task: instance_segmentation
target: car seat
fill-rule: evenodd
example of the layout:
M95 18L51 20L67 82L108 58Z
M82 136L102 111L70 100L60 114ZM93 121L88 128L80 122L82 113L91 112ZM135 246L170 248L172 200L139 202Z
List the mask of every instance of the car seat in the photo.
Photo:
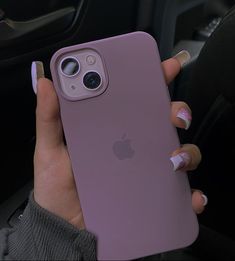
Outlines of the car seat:
M204 247L210 245L217 258L226 257L227 252L231 250L230 257L235 257L235 169L235 7L233 7L229 13L225 16L218 27L206 42L197 60L192 73L189 87L186 91L185 100L191 108L193 113L193 121L189 131L179 131L181 143L193 143L198 145L202 153L202 161L198 169L189 174L190 180L192 187L201 189L209 198L209 203L204 213L198 218L202 226L201 235L198 239L205 242ZM221 255L216 255L219 250Z

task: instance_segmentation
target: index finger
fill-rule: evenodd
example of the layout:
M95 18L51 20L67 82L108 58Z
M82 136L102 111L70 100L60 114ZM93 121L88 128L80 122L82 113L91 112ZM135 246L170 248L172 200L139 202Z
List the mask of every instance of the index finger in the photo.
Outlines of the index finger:
M179 73L183 65L190 60L191 57L189 53L187 53L189 52L184 50L184 51L179 52L177 55L172 58L166 60L162 62L162 66L165 77L166 83L168 84L174 80L174 79Z

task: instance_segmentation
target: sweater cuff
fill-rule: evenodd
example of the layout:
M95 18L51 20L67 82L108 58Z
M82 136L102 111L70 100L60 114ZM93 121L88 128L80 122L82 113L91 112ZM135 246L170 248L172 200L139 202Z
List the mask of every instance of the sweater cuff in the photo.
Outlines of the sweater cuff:
M30 259L57 260L96 260L96 239L92 234L85 230L80 230L75 227L63 219L53 214L39 206L34 200L33 193L31 193L28 204L23 214L23 216L19 224L15 229L16 234L12 233L15 240L19 242L17 246L14 243L9 245L10 251L15 253L14 257L24 249L30 252ZM21 259L20 255L18 259Z

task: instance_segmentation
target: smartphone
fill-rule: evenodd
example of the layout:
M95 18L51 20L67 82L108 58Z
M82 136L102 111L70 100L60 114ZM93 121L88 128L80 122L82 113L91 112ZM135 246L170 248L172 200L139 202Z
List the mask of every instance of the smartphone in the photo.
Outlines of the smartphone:
M76 184L82 207L86 228L97 237L97 252L99 260L124 260L133 259L184 247L189 245L196 239L198 232L198 222L191 204L191 192L186 173L173 171L173 166L170 160L171 153L180 146L176 130L170 121L171 107L169 93L165 82L156 41L149 34L142 32L134 32L109 38L68 47L61 49L54 54L51 61L51 73L60 104L61 117Z

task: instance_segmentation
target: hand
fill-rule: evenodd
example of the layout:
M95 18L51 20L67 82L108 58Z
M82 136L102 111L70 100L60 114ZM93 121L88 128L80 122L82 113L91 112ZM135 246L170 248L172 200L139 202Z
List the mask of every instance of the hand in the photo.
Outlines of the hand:
M63 140L63 131L60 117L58 100L51 81L44 78L38 79L37 90L36 128L36 145L34 159L34 199L39 205L54 214L64 219L76 227L81 229L85 228L81 207L73 176L71 164L67 149ZM188 156L187 162L182 166L184 170L190 170L196 168L200 161L201 157L199 150L195 145L185 145L173 153L173 157L182 153ZM167 83L169 83L180 71L180 64L177 59L173 58L162 63ZM178 102L179 103L172 103L172 119L175 126L182 128L186 128L185 121L176 116L180 109L186 109L190 114L190 110L186 104ZM202 212L204 208L204 199L201 191L194 191L192 197L192 204L196 213Z
M172 158L171 159L174 165L174 169L177 170L182 169L180 170L186 171L195 170L199 164L201 160L201 155L200 151L198 147L192 144L185 144L180 148L176 149L172 154ZM191 111L187 104L183 102L172 102L171 120L176 127L186 129L186 130L190 127L191 119L192 121ZM187 52L182 51L174 57L162 62L163 71L165 76L166 83L169 84L179 73L183 64L189 59ZM203 193L202 191L193 189L192 192L192 204L194 211L198 214L202 213L208 201L207 197Z
M59 111L59 104L52 82L47 79L43 78L38 80L37 89L36 129L36 145L34 159L34 199L40 206L44 208L67 221L78 228L85 228L81 207L72 171L71 164L67 149L63 140L63 131Z

